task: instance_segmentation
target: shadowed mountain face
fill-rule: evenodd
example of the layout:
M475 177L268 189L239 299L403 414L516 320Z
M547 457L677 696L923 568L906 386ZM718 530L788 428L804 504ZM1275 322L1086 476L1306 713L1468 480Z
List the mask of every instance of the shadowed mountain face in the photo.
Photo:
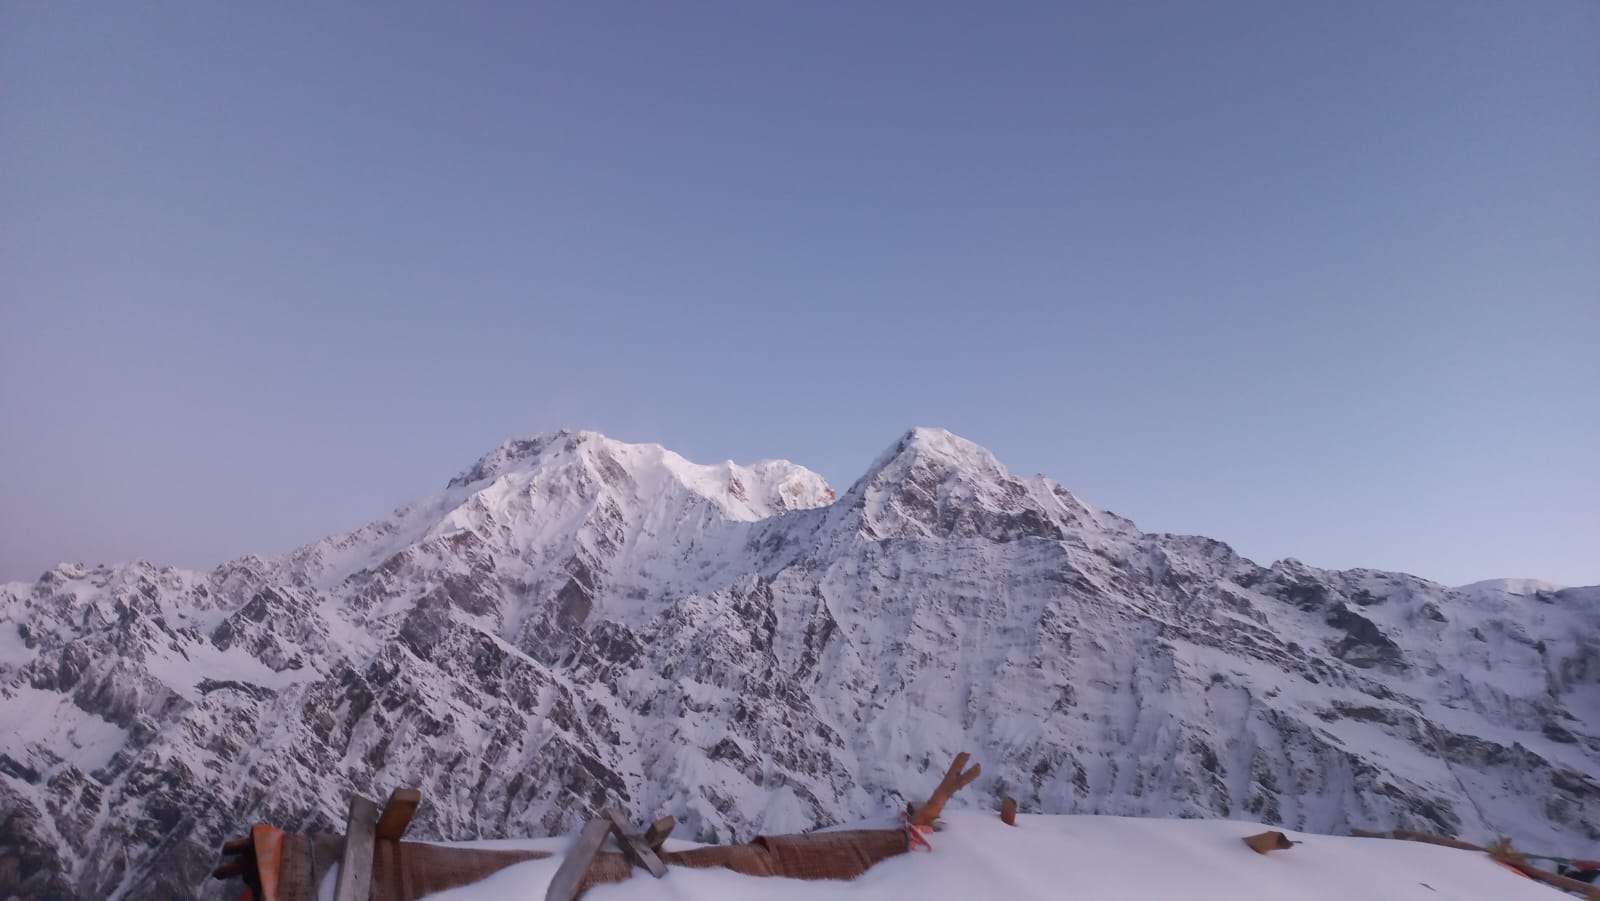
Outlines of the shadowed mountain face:
M436 494L365 527L271 559L245 557L203 574L137 563L114 567L59 566L33 583L0 586L0 896L165 899L203 895L219 841L257 819L300 830L340 829L348 796L416 785L427 799L413 829L424 837L459 839L562 832L608 801L642 816L673 813L690 837L723 841L879 815L929 791L953 753L970 748L985 767L967 802L1011 795L1028 811L1250 818L1312 831L1404 827L1484 839L1502 834L1549 853L1592 851L1600 826L1600 590L1503 581L1453 589L1400 573L1319 570L1288 559L1263 568L1210 539L1145 533L1043 477L1015 478L987 451L944 431L914 429L839 498L816 474L785 461L699 466L661 448L566 432L510 441L483 457Z

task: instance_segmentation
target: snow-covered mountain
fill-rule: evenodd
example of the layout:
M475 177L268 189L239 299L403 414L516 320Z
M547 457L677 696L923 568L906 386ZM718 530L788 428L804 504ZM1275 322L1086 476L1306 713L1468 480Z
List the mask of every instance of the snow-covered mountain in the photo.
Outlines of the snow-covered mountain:
M1249 818L1311 831L1405 827L1483 838L1511 834L1523 848L1592 854L1600 823L1600 590L1512 580L1452 588L1400 573L1320 570L1290 559L1263 568L1208 538L1145 533L1043 477L1017 478L984 449L941 430L913 429L838 498L818 475L786 461L699 466L661 448L570 431L507 441L430 496L362 528L271 559L243 557L203 574L139 563L111 567L59 566L34 583L0 586L0 896L173 898L201 895L220 840L255 819L301 829L340 828L348 795L417 785L428 799L413 829L451 839L565 832L608 799L640 816L674 813L692 837L723 840L871 816L927 792L957 749L975 750L985 777L964 793L975 804L1005 793L1029 811Z

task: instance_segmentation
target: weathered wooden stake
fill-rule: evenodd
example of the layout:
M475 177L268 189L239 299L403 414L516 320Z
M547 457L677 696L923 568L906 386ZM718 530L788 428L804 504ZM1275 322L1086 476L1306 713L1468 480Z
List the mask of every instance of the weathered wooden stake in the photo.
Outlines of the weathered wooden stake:
M212 875L214 879L223 880L243 876L247 873L253 873L256 867L255 854L250 837L228 839L222 846L222 860L213 871Z
M659 851L675 827L677 821L671 816L664 816L657 819L644 833L643 840L652 850Z
M281 870L283 861L284 832L267 824L258 823L251 827L251 840L256 862L256 874L260 889L256 893L262 901L278 901Z
M563 859L547 890L546 901L573 901L590 865L612 828L611 819L602 815L589 821Z
M1007 797L1002 800L1000 811L1000 817L1003 823L1009 826L1016 826L1017 804L1014 799Z
M393 791L380 816L375 829L376 838L382 840L399 840L407 829L420 803L421 795L419 790L412 788L400 788Z
M608 808L604 813L612 824L617 843L625 855L635 864L646 868L654 878L660 879L666 875L666 867L641 836L629 834L628 824L619 811L614 808Z
M351 799L345 834L344 846L335 894L335 901L366 901L370 898L374 853L374 833L377 815L375 802L356 794Z
M946 774L927 801L910 816L910 823L915 826L931 826L941 813L943 808L953 794L976 779L981 771L981 766L976 764L964 772L962 770L970 756L968 752L959 752Z
M1280 831L1273 830L1260 833L1243 838L1244 843L1257 853L1265 855L1272 851L1290 849L1296 844Z

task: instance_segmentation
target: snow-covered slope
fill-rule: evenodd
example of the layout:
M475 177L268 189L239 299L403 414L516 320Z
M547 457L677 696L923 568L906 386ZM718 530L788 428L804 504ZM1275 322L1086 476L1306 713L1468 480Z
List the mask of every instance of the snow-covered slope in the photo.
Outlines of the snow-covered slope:
M223 834L258 818L296 829L336 828L349 793L418 785L429 802L414 828L441 839L559 834L608 799L638 813L673 812L701 840L726 840L867 817L928 791L955 750L972 749L985 766L971 799L1010 795L1035 812L1250 818L1316 832L1404 826L1486 839L1504 833L1541 850L1591 853L1600 831L1600 588L1559 589L1524 581L1450 588L1396 572L1320 570L1289 559L1263 568L1209 538L1144 533L1043 477L1017 478L984 449L939 429L906 433L839 498L812 472L784 461L700 467L662 448L570 432L507 441L431 496L360 529L269 559L246 557L201 574L142 564L58 567L34 583L0 587L0 892L169 899L199 892Z
M750 878L724 871L672 868L661 882L643 873L625 882L597 887L584 895L585 901L866 901L1007 899L1011 901L1053 901L1065 897L1111 901L1271 899L1275 901L1347 901L1366 898L1393 901L1558 901L1563 895L1499 864L1484 854L1410 842L1290 833L1299 846L1263 856L1247 848L1240 839L1263 830L1263 825L1237 821L1073 816L1021 816L1016 828L1004 826L993 814L955 813L947 818L946 830L933 836L934 850L891 858L850 883ZM438 901L517 901L542 897L561 859L554 857L515 865L478 884L433 896ZM533 847L562 853L568 841L493 843L498 847ZM322 899L333 901L331 877Z

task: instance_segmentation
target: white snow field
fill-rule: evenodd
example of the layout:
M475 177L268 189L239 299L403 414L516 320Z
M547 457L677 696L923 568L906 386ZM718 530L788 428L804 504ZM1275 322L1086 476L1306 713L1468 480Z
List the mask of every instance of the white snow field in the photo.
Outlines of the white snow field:
M598 887L584 894L584 901L643 901L648 898L693 901L797 901L918 899L928 901L1083 899L1087 901L1240 901L1257 898L1266 901L1554 901L1567 896L1498 864L1484 854L1413 842L1287 832L1300 846L1262 856L1247 848L1240 839L1270 827L1242 821L1082 816L1020 815L1017 828L1003 825L993 813L950 812L943 831L932 835L933 851L915 852L880 863L859 879L850 882L752 878L725 871L674 868L659 882L640 870L627 882ZM429 901L506 901L542 898L560 862L559 856L513 866L478 884L431 896ZM501 847L562 848L564 839L479 843ZM323 899L332 899L332 877L324 885Z

